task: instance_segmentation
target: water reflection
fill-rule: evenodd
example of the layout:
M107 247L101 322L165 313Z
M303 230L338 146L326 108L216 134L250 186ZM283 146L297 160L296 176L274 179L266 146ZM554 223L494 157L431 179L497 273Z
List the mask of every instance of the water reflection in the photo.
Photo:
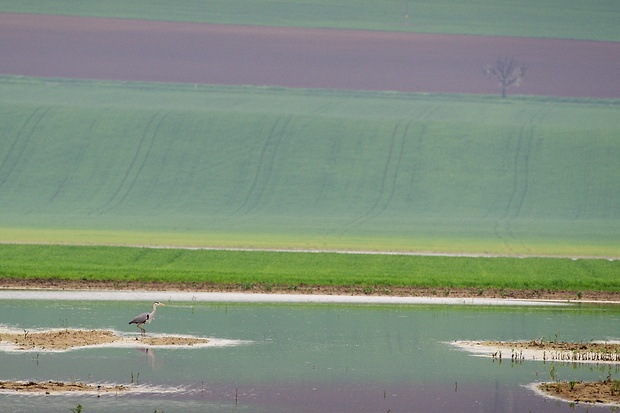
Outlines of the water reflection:
M75 350L67 353L0 353L0 380L77 380L92 383L119 383L173 389L171 393L132 394L109 397L81 396L62 396L32 397L0 395L2 411L65 412L79 403L88 411L143 411L362 412L514 412L543 412L608 411L608 407L574 406L540 397L524 386L532 382L549 380L551 365L558 380L599 380L611 373L613 378L620 378L617 367L525 361L517 363L473 356L448 344L452 340L511 340L558 336L562 340L573 341L609 338L611 332L618 331L620 308L612 306L522 307L415 305L271 304L197 303L175 306L173 301L150 327L148 334L188 334L236 341L230 346L183 349L150 348L146 347ZM110 328L124 331L127 316L144 307L145 303L117 301L56 301L0 300L1 323L19 329L70 327L75 328Z
M135 350L144 355L143 359L146 365L148 365L151 369L152 370L156 370L156 369L161 367L161 365L156 365L156 363L155 350L150 348L135 348L137 349Z

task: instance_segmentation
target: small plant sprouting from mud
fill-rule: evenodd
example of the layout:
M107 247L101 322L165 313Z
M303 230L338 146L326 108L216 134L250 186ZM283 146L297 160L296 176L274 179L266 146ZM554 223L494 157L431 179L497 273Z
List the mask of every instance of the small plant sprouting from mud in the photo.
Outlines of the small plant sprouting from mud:
M367 287L363 287L363 293L366 295L370 295L374 293L374 288L370 286L365 286Z
M611 396L619 396L620 394L620 380L616 379L612 379L612 375L611 366L604 382L610 385L609 389Z
M80 404L76 404L78 405L74 408L71 408L70 411L74 413L81 413L83 410L83 406Z

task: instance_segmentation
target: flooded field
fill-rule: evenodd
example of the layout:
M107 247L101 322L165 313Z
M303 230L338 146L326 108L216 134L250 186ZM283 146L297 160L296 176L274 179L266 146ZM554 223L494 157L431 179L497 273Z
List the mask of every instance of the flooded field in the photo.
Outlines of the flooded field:
M153 322L145 325L147 337L178 335L208 339L212 345L191 347L150 346L138 340L132 345L131 340L140 337L140 330L127 323L137 314L150 310L152 297L136 296L138 302L124 296L57 296L18 297L0 294L0 330L30 334L50 329L109 330L130 340L128 346L81 348L60 351L0 349L0 381L75 382L111 387L119 385L129 387L128 391L38 393L0 391L2 412L68 412L80 405L84 412L161 412L184 411L219 412L466 412L609 412L609 406L575 405L546 398L531 390L531 383L554 380L589 380L620 379L620 369L615 365L523 360L511 361L509 354L502 359L475 356L450 344L457 340L562 340L567 341L618 340L620 333L620 306L587 304L555 305L471 305L439 303L398 304L380 303L231 302L178 297L157 297L167 305L158 309Z

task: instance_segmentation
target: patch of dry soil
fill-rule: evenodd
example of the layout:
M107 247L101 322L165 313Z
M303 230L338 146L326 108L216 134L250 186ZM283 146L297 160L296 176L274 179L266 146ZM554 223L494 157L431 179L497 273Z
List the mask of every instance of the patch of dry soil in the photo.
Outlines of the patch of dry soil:
M110 344L111 345L177 346L190 346L207 344L209 340L204 338L169 336L124 337L107 330L84 330L64 329L39 332L0 332L0 344L5 346L12 350L30 351L34 350L45 351L64 351L79 347ZM0 381L0 392L15 392L45 394L72 392L99 394L126 392L131 390L131 386L121 385L100 385L75 382L68 382L48 381L44 382L24 381Z
M542 383L538 385L538 389L547 395L571 402L580 403L600 403L616 405L620 405L620 381L616 380L607 380L596 382L556 382Z
M40 382L28 381L30 382L16 381L0 381L0 391L22 392L33 393L41 393L48 394L64 392L81 392L104 393L115 393L128 391L131 389L127 386L121 385L103 386L105 385L94 385L76 382L67 383L54 381Z
M8 332L0 332L0 344L8 345L11 349L20 350L68 350L78 347L111 344L109 345L126 344L132 344L152 346L190 346L208 343L208 339L203 338L168 336L124 337L118 335L111 331L103 330L82 330L64 329L39 332L32 332L24 331L24 333Z

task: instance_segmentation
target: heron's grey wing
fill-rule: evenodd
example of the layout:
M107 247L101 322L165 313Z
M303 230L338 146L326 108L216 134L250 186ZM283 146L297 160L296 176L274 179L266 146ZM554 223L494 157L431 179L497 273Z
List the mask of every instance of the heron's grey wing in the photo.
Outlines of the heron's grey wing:
M139 324L145 323L148 319L149 315L149 313L142 313L134 318L128 323L130 324L134 323Z

